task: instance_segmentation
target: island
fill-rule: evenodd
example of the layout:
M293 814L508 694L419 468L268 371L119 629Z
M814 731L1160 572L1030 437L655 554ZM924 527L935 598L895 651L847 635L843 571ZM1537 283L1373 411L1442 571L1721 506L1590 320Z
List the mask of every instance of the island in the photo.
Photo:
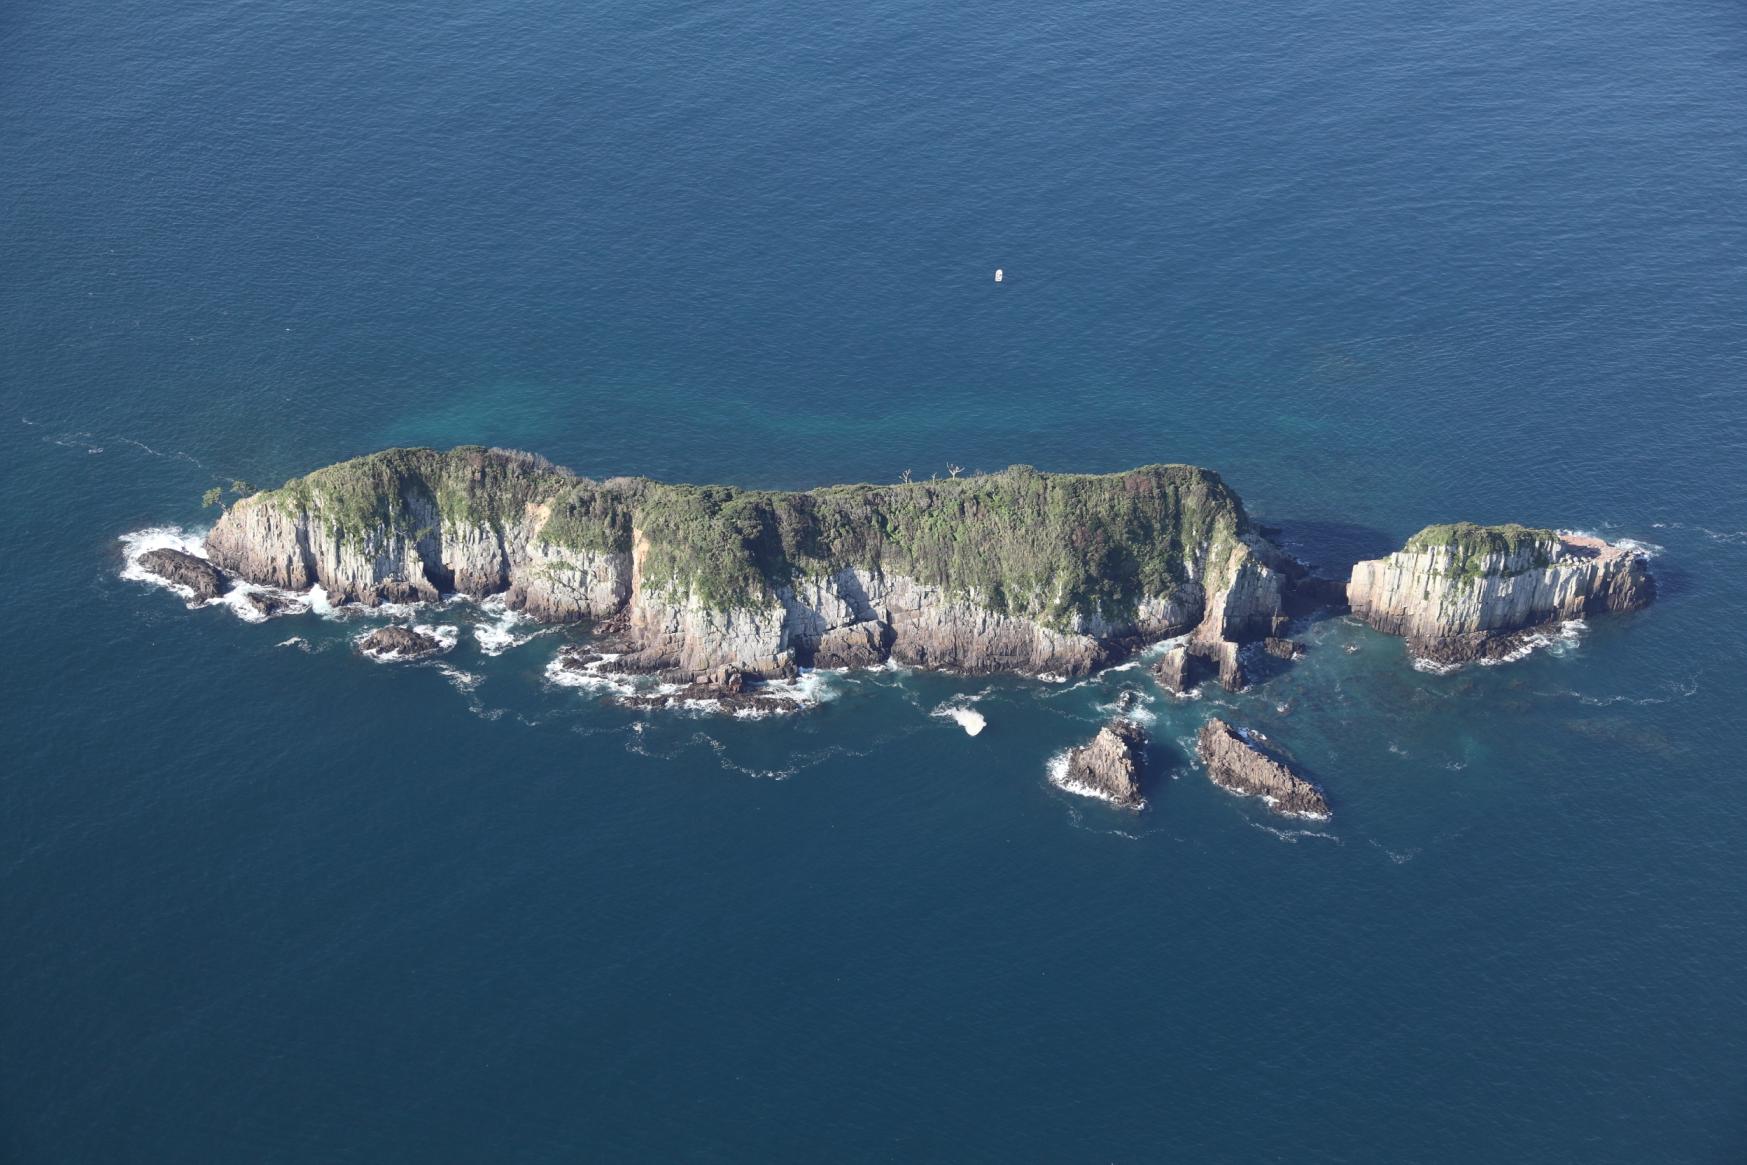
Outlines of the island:
M1597 537L1514 525L1490 526L1458 523L1428 526L1387 558L1356 563L1346 591L1352 612L1375 629L1407 638L1410 651L1419 658L1442 664L1506 659L1518 654L1539 627L1596 613L1627 611L1646 606L1656 594L1644 551L1629 542L1609 543Z
M1161 639L1187 635L1187 650L1210 659L1234 658L1239 644L1271 635L1283 625L1288 597L1307 571L1256 530L1235 493L1210 469L1161 464L1109 475L1051 474L1020 465L989 475L883 485L848 485L793 492L666 484L630 476L591 481L525 453L463 446L454 450L393 449L331 466L231 504L205 540L212 565L251 582L299 592L320 585L335 604L430 601L451 593L490 597L541 620L591 620L612 649L598 666L696 684L711 673L766 680L813 666L866 666L886 662L967 672L1078 676Z
M320 469L231 503L199 546L145 552L136 563L198 604L229 601L262 618L310 607L292 595L320 588L329 604L421 604L454 595L495 600L538 621L583 623L588 634L563 649L549 671L589 686L604 676L654 677L660 684L610 682L628 707L690 706L759 716L806 706L782 680L808 669L902 665L972 674L1011 673L1058 680L1087 674L1163 642L1151 674L1163 689L1184 696L1209 679L1235 692L1294 663L1304 646L1288 635L1296 619L1349 613L1436 667L1518 658L1557 622L1645 607L1656 595L1645 551L1632 543L1537 527L1459 523L1428 526L1387 557L1358 562L1345 579L1323 578L1282 550L1213 470L1166 463L1110 474L1045 473L1023 465L990 474L788 491L578 476L532 453L465 446L390 449ZM1230 792L1261 797L1275 812L1322 820L1331 814L1324 792L1263 734L1210 717L1194 748L1211 781ZM1146 738L1124 709L1087 744L1060 754L1060 786L1131 809L1141 808ZM361 637L358 650L378 661L421 661L450 649L438 628L391 626Z

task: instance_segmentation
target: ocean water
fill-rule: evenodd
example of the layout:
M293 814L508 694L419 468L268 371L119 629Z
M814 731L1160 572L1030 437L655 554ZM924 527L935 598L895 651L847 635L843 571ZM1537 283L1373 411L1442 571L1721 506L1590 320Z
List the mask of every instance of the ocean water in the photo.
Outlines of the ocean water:
M1747 573L1747 137L1740 132L1747 18L1729 2L1192 5L872 3L344 5L66 0L0 14L0 540L8 570L0 728L0 1158L9 1161L1739 1161L1747 1158L1747 1034L1742 579ZM528 446L580 471L790 487L1009 465L1105 471L1166 459L1215 466L1296 551L1333 569L1450 519L1556 524L1654 544L1661 599L1644 613L1590 622L1518 664L1439 675L1413 670L1399 643L1337 619L1303 627L1307 658L1242 695L1164 700L1135 669L1069 685L881 672L822 677L819 707L784 721L634 714L544 676L564 638L461 603L417 616L456 635L440 664L379 666L350 647L368 621L299 616L256 625L123 577L125 534L206 524L200 493L237 477L262 485L392 443ZM1333 821L1286 823L1207 784L1186 745L1210 712L1285 742L1331 792ZM1051 787L1049 758L1089 734L1126 687L1154 718L1150 809L1134 817Z

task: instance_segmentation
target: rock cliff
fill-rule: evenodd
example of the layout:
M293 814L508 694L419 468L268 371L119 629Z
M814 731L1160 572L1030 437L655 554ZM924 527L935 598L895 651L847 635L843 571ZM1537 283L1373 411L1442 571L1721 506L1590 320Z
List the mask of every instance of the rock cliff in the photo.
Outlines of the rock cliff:
M1429 527L1410 539L1403 549L1383 559L1356 563L1347 588L1352 612L1377 630L1406 637L1411 651L1421 658L1448 663L1504 657L1519 648L1526 629L1599 612L1631 610L1648 604L1654 596L1654 583L1646 568L1646 555L1636 548L1587 536L1519 526L1485 527L1465 523Z
M207 537L212 562L249 581L298 590L320 585L334 602L378 603L435 599L443 594L502 595L509 606L545 620L608 620L623 652L613 666L630 671L694 675L729 665L757 677L789 674L798 665L866 665L886 660L958 671L1081 674L1145 641L1189 632L1198 651L1214 657L1277 626L1293 563L1254 529L1235 494L1212 471L1165 464L1107 476L1048 474L1020 466L992 475L886 486L854 485L791 493L577 477L532 455L464 446L454 450L396 449L328 467L233 504Z

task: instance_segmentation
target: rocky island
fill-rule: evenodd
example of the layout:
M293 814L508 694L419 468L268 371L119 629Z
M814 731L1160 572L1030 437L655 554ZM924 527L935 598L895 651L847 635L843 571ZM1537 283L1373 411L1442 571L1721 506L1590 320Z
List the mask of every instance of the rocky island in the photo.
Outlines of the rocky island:
M1380 632L1405 636L1414 655L1440 664L1505 658L1522 649L1525 637L1541 626L1594 613L1632 610L1650 603L1655 593L1644 552L1627 543L1611 544L1596 537L1514 525L1488 526L1462 523L1427 527L1387 558L1356 563L1347 590L1352 613Z
M464 446L453 450L395 449L329 467L232 504L205 540L213 565L251 582L298 591L320 585L332 602L378 603L493 596L540 620L593 620L614 649L609 668L695 684L725 670L752 679L792 675L798 667L900 664L975 673L1081 675L1158 639L1187 634L1188 650L1200 657L1235 660L1238 643L1274 633L1301 567L1254 528L1236 495L1211 470L1160 464L1111 475L1049 474L1020 465L992 475L889 485L849 485L797 492L664 484L637 477L590 481L526 454Z

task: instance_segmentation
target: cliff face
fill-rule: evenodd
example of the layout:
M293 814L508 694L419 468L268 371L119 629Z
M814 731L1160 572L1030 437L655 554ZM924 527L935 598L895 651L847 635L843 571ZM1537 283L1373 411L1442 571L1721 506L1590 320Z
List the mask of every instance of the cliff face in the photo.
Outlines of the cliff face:
M1379 631L1406 637L1415 655L1443 662L1500 657L1517 646L1517 631L1597 612L1631 610L1648 604L1655 594L1642 551L1590 537L1514 526L1486 527L1462 524L1429 527L1388 558L1356 563L1347 589L1352 612Z
M1266 633L1280 612L1288 560L1253 530L1236 496L1209 470L1159 465L1108 476L1044 474L1023 466L982 477L886 486L844 486L797 493L664 485L637 478L590 482L528 455L466 447L450 451L391 450L330 467L235 504L206 539L212 562L251 581L297 590L320 584L334 601L367 603L494 595L538 618L615 620L629 670L701 672L728 664L768 676L818 660L876 663L883 659L967 671L1081 674L1134 643L1189 631L1206 649Z

